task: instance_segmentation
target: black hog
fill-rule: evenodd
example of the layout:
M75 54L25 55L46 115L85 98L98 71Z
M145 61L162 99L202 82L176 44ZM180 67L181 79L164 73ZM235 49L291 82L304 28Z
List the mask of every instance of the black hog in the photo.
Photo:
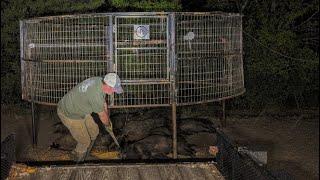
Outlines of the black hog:
M151 119L149 118L153 119L164 118L168 119L170 115L170 111L166 108L158 108L156 109L151 109L141 112L141 117L144 119Z
M113 127L115 131L120 130L124 127L126 122L134 120L135 120L139 119L137 117L141 114L138 112L132 112L128 113L113 113L110 117L111 120L113 124Z
M192 134L198 132L215 132L215 130L212 122L208 120L204 119L197 119L190 118L186 119L180 119L178 122L178 132L181 133L188 134Z
M119 117L112 118L111 120L113 124L113 127L114 133L121 133L122 130L125 125L125 123L128 119L128 117L123 116L122 118L122 115L119 119Z
M171 136L172 133L171 132L167 127L163 126L164 127L158 127L154 129L153 128L150 132L150 135L158 135L167 136Z
M127 159L149 159L158 158L162 159L163 158L167 158L167 154L171 153L172 147L172 140L171 138L159 135L152 135L130 145L126 152L124 157Z
M69 134L69 131L67 127L65 126L64 125L62 122L58 122L53 125L54 127L54 133L67 134Z
M189 157L193 157L194 153L194 149L192 147L182 140L182 142L179 138L177 144L177 151L179 155L187 156Z
M203 132L198 132L200 133L190 134L192 135L187 135L184 137L187 143L187 144L199 147L208 147L216 144L217 142L217 134L213 133Z
M122 134L127 142L137 141L142 139L150 135L152 129L154 129L158 127L164 126L166 122L166 119L162 118L155 118L151 119L147 119L142 121L127 121L122 131Z

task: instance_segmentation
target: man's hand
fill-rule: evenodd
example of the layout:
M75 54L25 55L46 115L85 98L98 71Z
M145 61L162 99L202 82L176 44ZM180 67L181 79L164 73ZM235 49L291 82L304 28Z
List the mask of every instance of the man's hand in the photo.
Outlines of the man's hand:
M110 122L108 108L106 103L104 103L104 108L103 108L104 110L102 112L98 113L100 118L100 119L104 125L109 126Z
M106 130L110 133L111 132L113 132L113 126L111 121L109 119L109 125L105 125Z
M102 111L104 112L98 113L100 119L103 124L109 126L110 123L108 122L110 122L109 117L105 112L106 111Z
M101 122L104 124L105 128L108 132L108 133L112 133L113 135L113 127L112 123L109 118L109 113L108 108L106 103L104 103L104 111L100 113L99 114Z

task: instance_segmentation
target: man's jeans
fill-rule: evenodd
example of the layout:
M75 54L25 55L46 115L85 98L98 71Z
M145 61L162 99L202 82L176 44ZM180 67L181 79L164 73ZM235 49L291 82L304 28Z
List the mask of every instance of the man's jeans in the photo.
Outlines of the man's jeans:
M99 134L99 130L98 126L94 121L91 115L90 114L86 115L84 119L71 119L65 116L62 111L58 108L57 113L62 122L69 130L74 139L77 141L77 145L74 151L77 153L81 154L86 153L90 145L91 141L94 141L98 135Z

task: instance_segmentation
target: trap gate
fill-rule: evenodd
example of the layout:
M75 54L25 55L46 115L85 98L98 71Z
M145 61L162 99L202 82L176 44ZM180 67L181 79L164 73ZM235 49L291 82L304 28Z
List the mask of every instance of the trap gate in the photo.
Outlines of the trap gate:
M213 12L196 13L192 12L160 12L131 12L129 13L114 13L71 15L34 18L20 21L21 64L22 99L32 102L32 110L35 103L49 105L55 105L74 86L85 79L94 76L103 76L109 72L116 72L121 78L124 90L124 94L108 96L109 108L146 107L172 106L174 148L176 145L176 106L202 103L216 101L222 101L245 93L243 71L242 48L242 18L240 14ZM33 114L33 125L34 123L34 109Z

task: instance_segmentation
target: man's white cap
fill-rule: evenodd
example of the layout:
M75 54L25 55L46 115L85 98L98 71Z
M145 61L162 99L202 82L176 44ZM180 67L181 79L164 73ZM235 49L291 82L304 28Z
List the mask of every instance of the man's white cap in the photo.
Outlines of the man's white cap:
M123 91L122 87L121 86L121 82L119 76L115 73L109 73L104 77L103 81L109 86L118 94L122 93Z

